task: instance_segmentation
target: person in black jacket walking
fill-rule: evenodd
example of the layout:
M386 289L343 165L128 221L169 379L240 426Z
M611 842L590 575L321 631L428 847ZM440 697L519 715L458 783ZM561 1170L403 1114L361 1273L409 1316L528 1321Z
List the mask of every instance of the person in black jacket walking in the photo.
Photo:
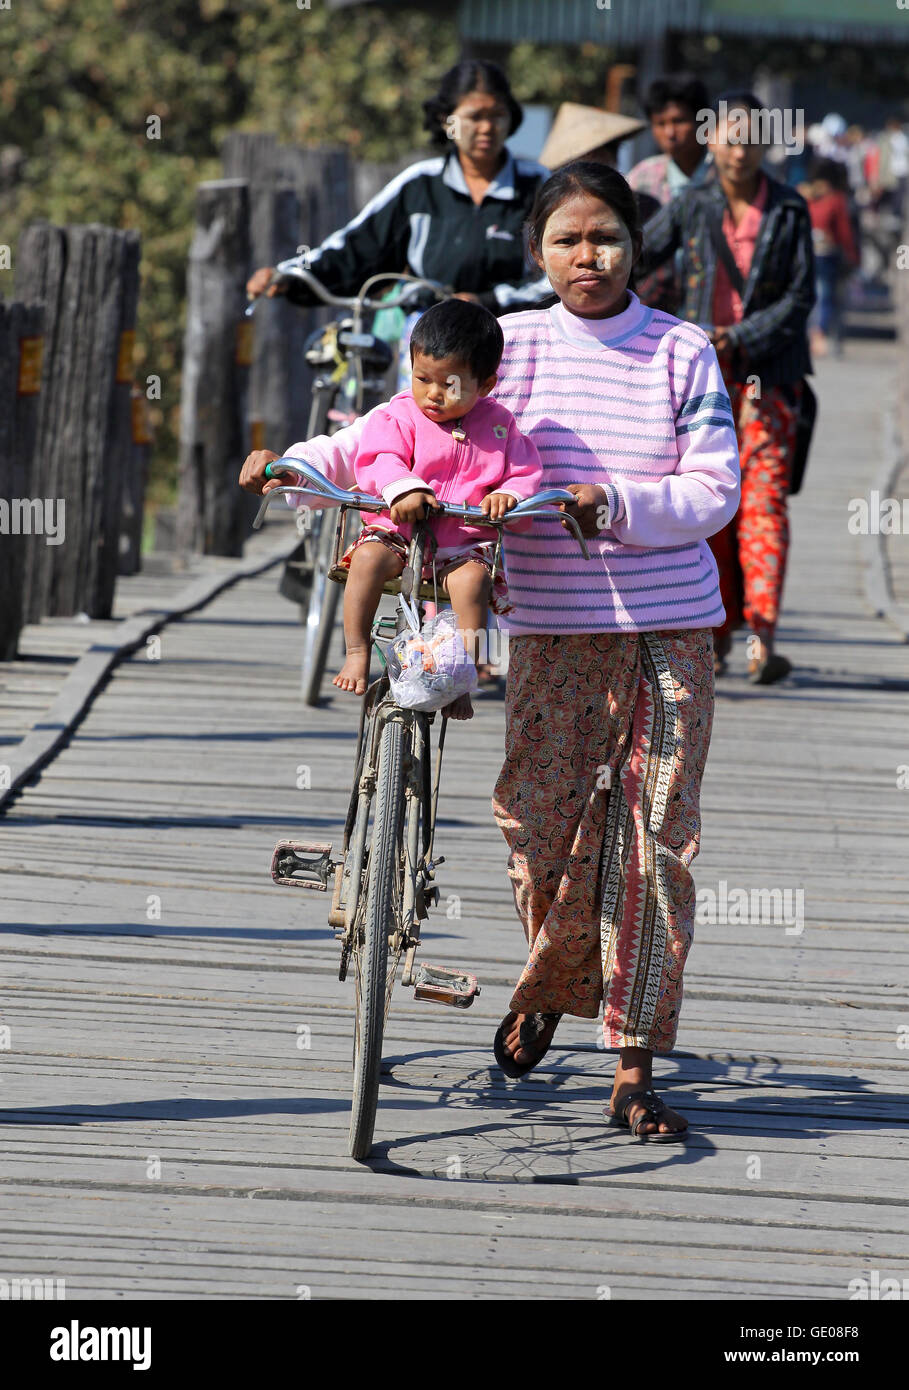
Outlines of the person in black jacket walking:
M405 168L349 223L299 259L335 295L354 295L370 274L405 271L451 285L461 298L476 300L497 315L536 305L552 291L525 255L524 224L548 169L533 161L513 157L504 142L520 125L523 113L502 70L493 62L465 60L445 74L435 95L424 103L425 125L439 154ZM268 288L274 269L266 267L256 271L247 284L249 295L286 293L293 302L309 306L318 302L304 284L289 279Z
M792 669L787 659L774 650L789 542L787 502L803 379L812 369L805 326L816 297L810 216L805 199L761 170L764 151L760 138L768 123L756 96L737 92L720 98L709 143L714 168L702 186L685 190L647 223L638 273L647 274L681 250L683 301L678 315L705 328L716 348L735 416L742 471L742 498L736 518L709 541L718 562L726 621L714 634L716 673L724 671L734 629L744 622L752 631L749 649L751 680L761 684L775 683Z

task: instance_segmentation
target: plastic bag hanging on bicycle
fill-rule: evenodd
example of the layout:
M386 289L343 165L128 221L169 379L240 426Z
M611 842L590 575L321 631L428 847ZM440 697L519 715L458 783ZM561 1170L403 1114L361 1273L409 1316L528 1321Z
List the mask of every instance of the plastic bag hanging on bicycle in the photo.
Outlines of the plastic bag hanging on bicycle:
M420 626L413 605L408 605L410 626L393 640L387 651L386 658L392 698L401 707L430 712L444 708L460 696L476 689L478 682L476 666L466 650L453 608L446 608Z

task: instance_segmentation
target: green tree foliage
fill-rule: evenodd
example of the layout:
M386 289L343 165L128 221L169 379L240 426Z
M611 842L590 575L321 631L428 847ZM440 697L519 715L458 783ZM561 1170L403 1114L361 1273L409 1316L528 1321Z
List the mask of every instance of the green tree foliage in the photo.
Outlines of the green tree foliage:
M1 199L0 242L14 247L22 227L39 218L61 223L97 222L141 231L142 279L135 368L138 382L155 373L162 379L162 399L151 406L157 436L152 487L162 497L175 477L187 254L192 233L195 186L202 180L220 177L220 142L230 129L272 130L291 143L345 143L360 159L392 159L424 144L421 103L460 52L453 16L418 9L367 7L333 11L317 0L306 10L290 0L13 0L0 14L0 144L19 147L26 157L14 196ZM521 43L508 64L518 97L525 100L602 100L608 53L595 45L552 51ZM11 295L14 272L0 272L0 292ZM160 139L153 139L149 117L160 118Z
M234 24L224 12L205 14L201 5L162 0L11 0L11 10L0 13L0 125L3 141L20 146L26 157L23 177L0 237L12 246L24 225L41 218L58 224L88 222L139 229L142 237L142 288L136 358L137 379L153 372L162 378L162 401L154 409L160 455L174 460L185 271L196 181L218 175L217 140L244 113L245 93L235 71ZM161 140L147 139L149 115L161 118ZM0 276L0 287L8 296L12 292L11 276Z
M192 234L195 184L220 175L219 147L232 128L271 129L289 141L348 142L361 157L390 158L420 143L421 102L432 82L458 55L454 26L416 11L389 16L378 10L331 12L318 0L307 11L286 0L231 4L216 0L13 0L8 10L0 10L0 144L20 147L26 158L14 198L4 197L0 242L13 247L13 271L0 272L0 290L9 298L13 287L16 241L24 225L40 218L60 224L86 222L137 228L142 235L142 283L136 352L136 379L155 373L162 378L162 401L151 408L157 431L153 480L159 495L172 481L175 470L187 252ZM153 116L160 117L160 139L147 138Z

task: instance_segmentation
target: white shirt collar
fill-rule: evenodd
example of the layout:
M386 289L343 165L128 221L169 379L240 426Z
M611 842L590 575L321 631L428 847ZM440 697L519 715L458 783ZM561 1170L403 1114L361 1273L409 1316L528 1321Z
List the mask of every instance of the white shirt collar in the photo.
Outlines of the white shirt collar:
M516 197L515 186L515 160L510 150L505 147L506 162L495 175L483 197L493 197L505 200L512 200ZM469 197L471 197L456 150L453 149L448 155L443 174L443 182L455 190Z

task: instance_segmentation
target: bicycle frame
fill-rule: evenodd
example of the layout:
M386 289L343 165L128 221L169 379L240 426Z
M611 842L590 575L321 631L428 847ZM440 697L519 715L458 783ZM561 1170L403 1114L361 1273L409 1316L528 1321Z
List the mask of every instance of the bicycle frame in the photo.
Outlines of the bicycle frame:
M365 1158L371 1147L379 1092L382 1044L400 959L405 956L401 984L414 988L414 997L467 1008L480 991L476 976L448 967L414 966L423 922L439 895L435 882L434 838L447 714L442 713L434 782L430 766L432 713L400 707L392 698L387 670L367 688L361 706L353 784L345 822L341 860L331 862L331 845L279 842L271 868L275 881L326 890L330 871L335 870L329 922L340 938L339 980L346 979L350 957L355 961L355 1017L352 1100L349 1151L352 1157ZM306 492L341 508L337 534L343 531L344 513L352 506L371 513L389 510L383 500L336 487L305 460L285 458L268 468L300 475L297 486L273 488L265 497L255 524L260 525L270 501L281 494ZM410 625L414 610L422 623L423 567L431 536L431 517L414 523L405 566L397 583L398 603L393 627L398 635ZM446 504L440 513L489 526L500 534L508 521L531 516L557 517L550 504L574 502L572 493L555 488L520 503L494 523L477 507ZM586 556L590 557L575 518L562 514ZM388 619L377 619L370 637L375 643Z
M338 907L343 913L342 969L344 978L348 958L356 946L357 915L364 882L369 804L375 789L379 748L385 724L392 718L403 725L406 732L406 770L405 859L401 921L397 926L401 941L393 944L397 956L407 950L403 983L409 985L415 951L419 942L419 923L426 914L427 890L435 868L426 858L434 837L435 816L441 772L441 756L447 719L443 717L434 788L428 761L431 749L430 728L435 715L397 706L390 697L387 674L383 673L368 689L363 699L355 760L355 776L345 826L344 853L345 869L341 877ZM401 578L395 625L396 635L406 629L409 619L402 600L414 598L421 622L423 617L422 601L413 595L413 577L422 573L430 521L415 522L407 562ZM338 537L343 533L344 506L338 521ZM374 641L384 620L378 619L373 630Z

